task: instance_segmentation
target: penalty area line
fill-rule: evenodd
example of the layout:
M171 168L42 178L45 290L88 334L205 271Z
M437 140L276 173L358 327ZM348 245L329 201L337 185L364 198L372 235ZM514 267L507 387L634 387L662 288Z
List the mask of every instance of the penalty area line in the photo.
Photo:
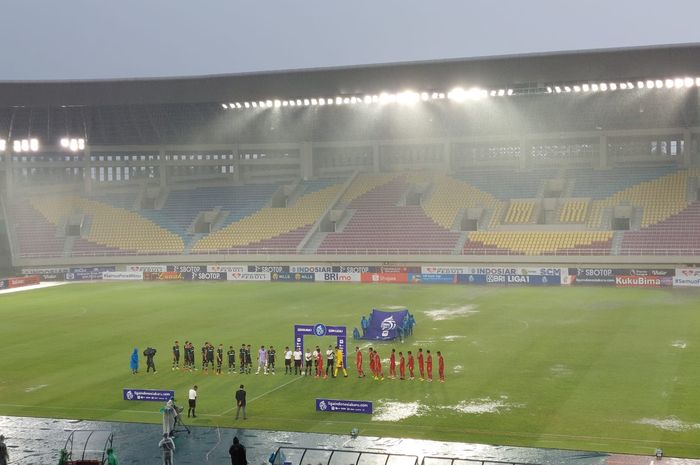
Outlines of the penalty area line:
M284 387L303 378L297 375L295 378L283 384L261 394L247 401L248 404L255 401ZM233 411L238 406L235 406L229 409L216 416L222 416Z

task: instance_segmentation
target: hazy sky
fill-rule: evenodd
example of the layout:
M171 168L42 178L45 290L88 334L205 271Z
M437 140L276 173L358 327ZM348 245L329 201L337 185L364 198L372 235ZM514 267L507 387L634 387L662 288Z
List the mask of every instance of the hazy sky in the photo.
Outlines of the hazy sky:
M3 48L0 80L89 79L219 74L316 67L357 65L361 64L649 45L700 42L700 0L579 0L383 0L2 0L0 37Z

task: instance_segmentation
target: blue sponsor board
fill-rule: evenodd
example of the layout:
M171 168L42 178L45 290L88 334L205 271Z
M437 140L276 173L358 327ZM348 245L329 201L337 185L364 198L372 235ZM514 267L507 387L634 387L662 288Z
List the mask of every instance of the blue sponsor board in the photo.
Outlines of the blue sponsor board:
M413 273L408 273L408 282L411 283L445 283L443 284L458 283L457 275L453 274L414 273Z
M526 275L486 275L486 284L500 284L511 285L515 284L534 285L561 285L561 280L559 276L548 276Z
M462 284L486 284L486 275L482 274L458 274L458 282Z
M146 401L165 402L175 397L175 392L171 390L161 390L139 389L125 389L123 391L123 400L130 401Z
M315 273L307 273L275 272L271 272L271 281L294 282L311 282L315 281Z
M316 398L316 410L323 412L357 413L368 414L372 414L373 410L373 405L371 401L343 400Z
M65 274L65 279L69 281L96 280L102 280L102 272L114 272L117 268L114 266L105 266L103 267L90 267L70 268L69 272Z

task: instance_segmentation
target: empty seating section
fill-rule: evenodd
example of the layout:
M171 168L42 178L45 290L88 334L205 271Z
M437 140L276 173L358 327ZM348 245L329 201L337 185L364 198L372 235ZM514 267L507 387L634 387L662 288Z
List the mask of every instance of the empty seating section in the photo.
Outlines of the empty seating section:
M617 205L629 205L643 209L641 219L641 227L645 227L663 220L679 212L688 205L687 197L687 187L688 169L671 173L653 180L647 181L625 189L603 200L593 201L591 207L591 213L587 225L592 228L600 228L604 210Z
M434 253L449 254L453 252L460 235L441 226L427 216L424 210L418 205L399 206L410 186L406 176L382 176L362 175L356 179L350 189L354 193L346 198L355 198L348 205L348 209L352 211L352 216L342 230L334 233L329 233L318 247L317 254L357 254L368 253L407 254ZM360 195L355 193L366 192Z
M530 223L532 219L532 214L534 209L535 203L534 201L524 200L514 200L510 202L504 221L504 222L510 224L519 224Z
M562 205L559 217L559 221L562 223L583 223L585 220L589 202L588 200L580 200L576 199L567 201Z
M566 178L574 180L573 187L570 196L597 199L604 199L635 185L673 173L677 169L673 166L660 166L656 167L621 167L602 170L584 169L567 169Z
M629 254L633 255L648 254L679 255L700 255L700 201L695 201L685 209L662 222L651 225L638 231L625 231L619 254Z
M609 231L578 231L574 232L524 231L513 232L493 231L477 231L469 233L469 241L465 244L464 253L471 254L497 254L504 250L523 255L544 255L569 252L573 254L588 251L593 254L604 255L609 254L613 233Z
M14 236L18 250L19 257L58 257L62 255L64 246L64 238L59 236L56 224L50 221L34 208L27 198L17 198L8 205L8 213L12 221L7 223L13 225Z
M356 198L368 192L377 187L389 182L395 175L375 175L361 174L356 178L342 196L339 203L342 205L347 205Z
M425 213L437 223L444 228L448 229L452 228L460 212L465 208L481 207L489 209L494 209L498 206L499 202L494 196L483 191L451 177L445 176L435 176L433 191L431 196L424 206Z
M197 242L192 248L192 252L217 251L230 250L273 238L313 224L330 205L342 188L342 184L336 184L302 196L291 206L284 208L264 208L257 212L210 234Z
M501 200L506 200L522 198L534 198L538 197L544 185L544 181L554 178L558 170L550 169L541 169L529 171L520 171L501 169L499 170L475 170L460 174L454 177L481 190L489 193Z
M200 213L218 208L227 215L222 219L221 225L225 226L254 213L261 209L269 202L271 197L279 187L277 184L207 187L183 190L172 190L160 210L144 210L140 212L143 216L147 217L164 228L182 237L187 244L194 237L189 231L192 224Z

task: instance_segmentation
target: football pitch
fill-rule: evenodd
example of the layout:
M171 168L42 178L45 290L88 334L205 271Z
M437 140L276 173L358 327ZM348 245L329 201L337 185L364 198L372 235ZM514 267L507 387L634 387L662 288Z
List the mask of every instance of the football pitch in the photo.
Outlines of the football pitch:
M161 423L160 403L122 400L122 388L175 389L179 405L186 406L187 390L194 384L199 385L198 417L189 424L348 434L355 427L361 435L406 437L456 441L646 454L661 446L669 456L700 456L700 292L675 289L624 289L584 287L541 288L438 285L388 285L273 283L141 283L76 284L0 296L0 338L3 350L0 366L0 415L113 420ZM354 346L363 348L366 372L368 342L348 340L349 378L323 379L284 375L282 348L293 343L293 324L347 325L349 333L372 308L392 308L406 306L418 321L413 335L404 342L375 343L386 367L390 350L415 352L420 347L445 354L446 382L357 379L354 367ZM251 344L254 358L261 344L278 349L277 375L212 374L171 370L171 347L175 339L194 341L197 365L200 361L199 347L206 341L238 349L242 343ZM373 400L374 415L315 412L315 398ZM156 348L157 374L146 373L143 355L139 374L131 375L128 359L136 346L141 354L148 345ZM234 420L234 391L243 383L248 393L248 420ZM306 344L320 345L324 349L335 342L332 337L307 337Z

